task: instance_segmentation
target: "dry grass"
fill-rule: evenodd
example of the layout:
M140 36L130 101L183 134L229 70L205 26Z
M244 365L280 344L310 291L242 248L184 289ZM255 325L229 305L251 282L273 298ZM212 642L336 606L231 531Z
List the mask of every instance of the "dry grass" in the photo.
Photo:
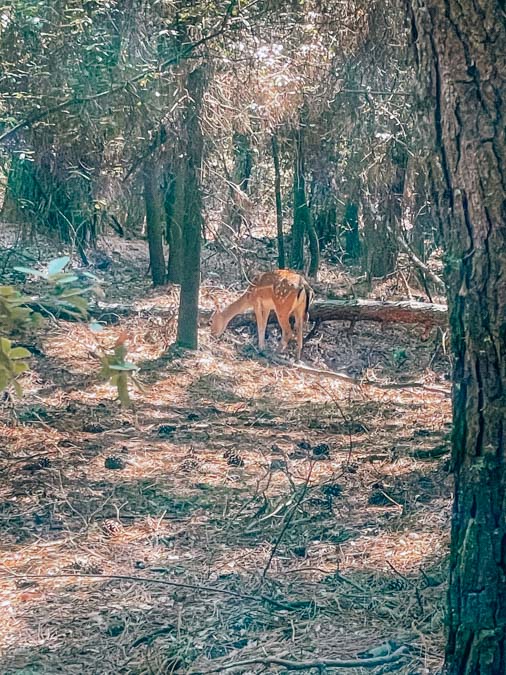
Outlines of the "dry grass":
M131 358L140 365L145 392L133 392L135 410L123 412L113 400L114 389L96 381L95 339L85 327L68 323L46 328L32 374L25 381L26 397L13 411L5 407L0 428L0 529L0 646L3 673L204 673L253 656L274 655L296 659L351 658L388 640L413 645L397 673L436 673L443 654L442 620L451 482L442 460L416 460L416 451L444 444L450 420L449 400L423 389L392 391L359 388L278 365L256 352L252 335L230 331L218 342L202 327L198 353L168 356L164 351L174 337L175 321L160 322L155 307L176 308L176 293L121 289L115 281L117 298L139 297L133 305L144 312L106 329L99 340L107 347L125 328L131 336ZM345 327L329 327L306 347L306 358L312 365L393 380L416 376L430 382L442 380L447 365L432 343L421 343L415 331L398 326L385 331L366 325L349 334ZM316 459L299 445L329 445L330 458ZM111 454L124 460L124 469L108 470L103 464ZM228 672L284 672L258 665ZM211 307L209 284L202 291L202 306ZM232 295L223 290L217 294L223 300ZM348 670L352 675L367 672L360 668Z

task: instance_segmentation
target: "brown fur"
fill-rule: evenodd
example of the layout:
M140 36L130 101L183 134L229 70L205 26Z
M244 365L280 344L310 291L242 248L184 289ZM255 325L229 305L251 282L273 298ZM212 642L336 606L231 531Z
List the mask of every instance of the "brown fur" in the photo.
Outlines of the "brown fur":
M294 316L297 341L297 358L300 359L303 337L302 333L304 323L307 319L309 306L313 295L312 290L302 275L292 270L278 270L264 273L255 278L246 291L240 298L221 311L217 310L212 320L211 331L213 335L218 336L222 334L232 318L250 308L254 310L257 323L259 346L263 350L265 343L265 330L269 314L271 310L275 312L282 331L281 348L286 348L292 336L292 332L289 321L290 316Z

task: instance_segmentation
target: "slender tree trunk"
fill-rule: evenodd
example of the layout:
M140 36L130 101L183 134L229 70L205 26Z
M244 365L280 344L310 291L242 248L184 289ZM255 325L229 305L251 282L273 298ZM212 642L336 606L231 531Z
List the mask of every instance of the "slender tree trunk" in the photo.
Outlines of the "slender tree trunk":
M309 241L310 261L308 273L311 278L316 280L320 262L320 252L319 241L309 207L308 208L308 213L309 217L306 224L306 229Z
M297 132L297 137L294 168L293 208L291 267L295 270L304 270L304 241L306 234L309 238L310 250L310 275L316 278L319 265L319 242L312 220L306 192L305 161L305 145L304 138L307 114L306 106L304 105L300 112L299 126Z
M306 223L309 219L309 210L306 202L305 187L305 179L303 169L303 159L300 150L300 143L298 141L294 165L293 194L293 218L292 231L291 254L291 268L297 270L304 270L304 240L306 229Z
M148 242L151 273L154 286L164 285L165 281L165 264L163 246L162 211L161 194L155 160L149 158L145 163L143 171L145 208L146 214L146 226Z
M481 3L470 0L410 0L413 34L417 39L418 66L428 75L434 110L433 125L437 155L432 174L435 179L433 198L438 205L446 252L446 269L454 366L453 417L453 464L455 476L455 496L453 512L447 626L446 672L450 675L497 675L506 673L506 224L506 150L504 121L506 117L505 86L506 33L503 3L497 0Z
M279 148L276 134L274 132L271 137L272 147L272 153L274 168L275 184L274 182L275 194L276 213L277 233L278 255L278 268L283 269L286 267L284 243L282 205L281 184L281 176L279 156Z
M184 216L184 211L185 189L184 190L185 172L183 163L179 161L175 175L170 177L170 183L167 187L164 201L167 230L167 240L169 244L169 252L167 270L167 280L171 283L181 284L183 260L183 244L182 231Z
M203 138L199 120L206 79L203 67L199 67L189 74L187 81L189 100L185 116L186 163L183 232L183 260L177 338L177 343L186 348L193 349L198 348L198 310L200 279L200 260L202 225L201 169L203 154Z

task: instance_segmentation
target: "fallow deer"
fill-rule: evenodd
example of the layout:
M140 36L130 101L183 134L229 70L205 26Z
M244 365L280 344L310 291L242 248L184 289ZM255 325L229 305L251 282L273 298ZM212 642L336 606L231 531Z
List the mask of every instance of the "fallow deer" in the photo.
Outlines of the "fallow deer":
M289 319L292 315L295 320L295 330L297 341L297 359L300 360L303 342L303 330L304 324L308 317L308 310L313 294L312 290L307 282L301 274L290 270L278 270L262 273L254 279L244 294L238 299L222 310L217 309L212 319L211 326L211 333L216 337L222 335L230 321L237 315L250 308L254 310L257 326L259 350L264 350L266 327L270 311L274 310L282 331L281 349L284 350L293 336Z

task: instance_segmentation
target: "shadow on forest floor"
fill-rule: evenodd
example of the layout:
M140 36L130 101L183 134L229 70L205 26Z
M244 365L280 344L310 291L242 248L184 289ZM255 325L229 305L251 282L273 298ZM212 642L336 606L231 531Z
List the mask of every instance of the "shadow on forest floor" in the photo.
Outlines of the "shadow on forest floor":
M2 673L124 673L207 672L262 653L285 654L294 659L324 657L351 658L388 640L415 645L399 672L437 668L441 661L443 640L442 624L451 483L444 452L450 417L449 401L439 394L422 390L368 390L273 364L249 346L256 339L247 333L230 332L217 342L202 328L200 351L167 359L152 322L134 317L107 329L105 338L112 341L124 329L131 335L132 357L143 366L145 390L133 392L134 409L124 411L112 399L114 389L96 379L96 363L89 355L89 336L78 326L53 327L44 338L44 356L34 357L34 370L25 383L26 396L1 426L0 449L0 577ZM305 349L305 359L319 368L326 364L354 375L372 371L384 377L443 377L445 364L430 345L419 341L414 331L395 329L385 333L367 325L350 336L341 328L325 332ZM268 349L277 348L277 334L273 330ZM444 448L431 459L433 449Z

